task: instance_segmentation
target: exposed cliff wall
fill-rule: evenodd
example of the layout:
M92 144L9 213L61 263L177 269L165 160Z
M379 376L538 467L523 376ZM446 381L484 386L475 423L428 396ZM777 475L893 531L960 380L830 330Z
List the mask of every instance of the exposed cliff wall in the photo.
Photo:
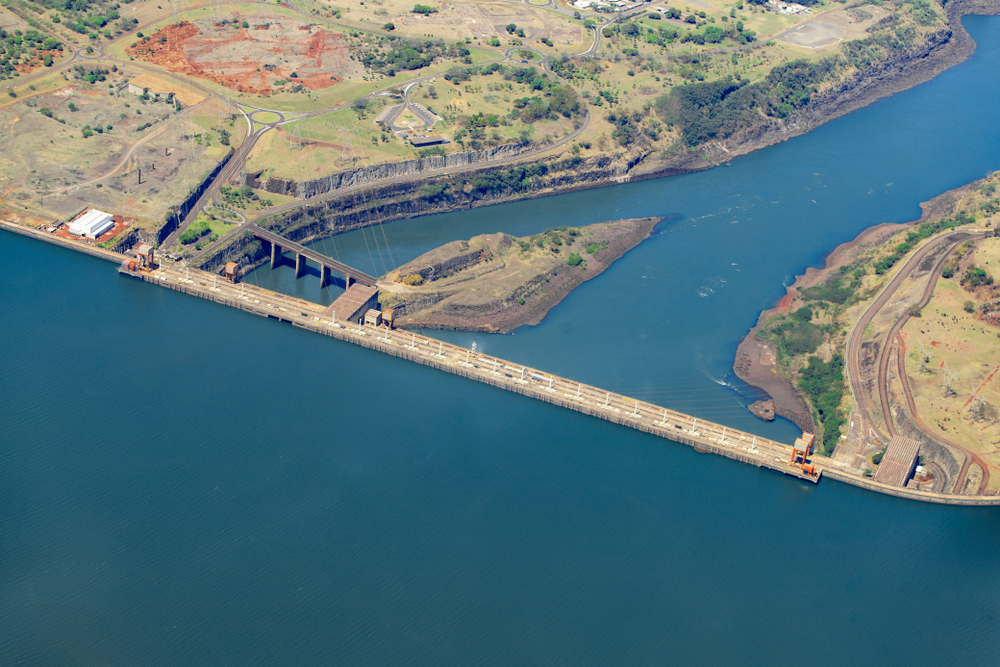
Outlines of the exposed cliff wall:
M230 151L189 195L176 207L172 207L165 224L157 232L156 244L161 244L176 230L204 193L233 156L234 152Z
M240 184L288 197L309 198L347 188L361 186L395 178L412 176L432 171L471 167L492 162L505 161L530 150L532 146L528 141L519 143L503 145L476 151L468 151L446 155L367 166L327 175L318 179L302 181L271 177L261 182L262 172L242 174Z

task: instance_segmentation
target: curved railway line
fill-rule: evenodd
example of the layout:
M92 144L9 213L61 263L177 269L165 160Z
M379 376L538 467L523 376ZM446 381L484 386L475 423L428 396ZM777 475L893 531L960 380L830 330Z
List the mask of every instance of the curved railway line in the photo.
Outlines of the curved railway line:
M863 422L862 433L872 433L885 442L896 433L888 393L888 371L890 355L896 354L898 372L909 412L915 422L926 435L964 453L965 459L953 488L962 489L970 467L975 462L983 471L983 478L977 492L983 495L989 483L989 467L978 454L964 447L932 433L920 419L905 372L903 352L904 347L900 332L911 316L909 312L904 313L889 330L879 351L875 381L879 399L879 406L884 418L888 436L880 431L864 392L861 354L865 332L874 318L889 301L901 285L928 256L945 246L945 250L929 272L928 282L916 306L920 308L926 306L932 296L941 270L950 254L959 244L971 239L982 239L985 233L965 230L948 233L925 245L915 252L864 313L850 333L847 344L847 368L849 381Z

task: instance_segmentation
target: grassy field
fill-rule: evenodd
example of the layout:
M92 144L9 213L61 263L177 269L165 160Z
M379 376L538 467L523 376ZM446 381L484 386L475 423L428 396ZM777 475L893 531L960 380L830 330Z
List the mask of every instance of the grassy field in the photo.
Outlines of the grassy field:
M990 465L1000 466L1000 375L1000 329L978 321L963 305L972 297L955 279L941 279L930 302L920 318L912 318L903 329L907 349L906 369L917 407L924 424L935 433L981 454ZM1000 238L983 241L982 250L977 251L977 256L991 258L995 270L1000 257ZM995 474L991 479L991 488L1000 490L1000 481ZM976 396L985 403L980 408Z
M242 121L234 121L213 101L203 99L195 105L179 109L166 96L145 98L126 92L122 85L137 74L126 69L107 70L91 83L87 73L95 70L90 65L81 72L75 69L53 75L33 84L35 89L0 106L0 176L5 182L4 200L50 219L63 218L90 204L138 220L141 226L155 227L161 224L167 208L179 202L245 135ZM220 140L223 128L229 133L229 147Z

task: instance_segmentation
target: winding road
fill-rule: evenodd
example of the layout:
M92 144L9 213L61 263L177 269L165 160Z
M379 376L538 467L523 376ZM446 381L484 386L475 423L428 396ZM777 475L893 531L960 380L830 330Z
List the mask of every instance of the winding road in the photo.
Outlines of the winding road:
M920 420L905 373L902 354L903 348L900 331L911 316L908 311L893 324L879 353L876 380L881 410L884 416L888 437L879 430L864 392L861 354L866 330L874 318L888 302L902 284L927 257L944 245L946 249L930 271L927 285L916 307L922 308L929 302L944 264L954 248L967 240L984 238L985 233L974 230L967 230L948 233L927 244L915 252L864 313L850 333L847 344L847 369L849 381L863 422L861 431L866 434L872 433L886 443L896 432L888 397L888 366L890 354L896 353L900 377L910 414L923 432L933 440L938 440L966 454L965 461L953 487L958 490L962 489L971 464L976 463L982 468L984 476L977 493L982 494L988 486L989 469L979 456L965 447L949 441L931 432Z

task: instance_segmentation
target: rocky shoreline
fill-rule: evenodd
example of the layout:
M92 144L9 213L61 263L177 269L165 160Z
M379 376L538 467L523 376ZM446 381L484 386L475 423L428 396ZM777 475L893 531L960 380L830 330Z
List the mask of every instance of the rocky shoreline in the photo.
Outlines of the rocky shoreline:
M516 238L500 233L477 236L467 241L455 241L428 252L387 275L380 283L380 303L394 309L394 325L406 328L440 329L497 333L506 333L523 326L539 324L550 310L584 282L596 277L649 236L662 218L640 218L601 223L580 227L558 227L530 237Z

